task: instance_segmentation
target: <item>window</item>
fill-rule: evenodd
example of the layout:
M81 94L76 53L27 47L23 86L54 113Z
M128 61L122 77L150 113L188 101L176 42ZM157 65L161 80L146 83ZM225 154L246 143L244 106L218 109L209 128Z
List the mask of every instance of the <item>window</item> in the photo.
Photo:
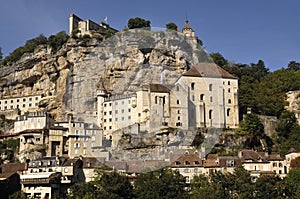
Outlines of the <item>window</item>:
M228 104L231 104L231 99L228 99Z
M232 92L231 91L229 87L228 89L228 93Z
M196 96L192 95L192 101L195 101L195 97Z
M108 114L106 113L108 112L104 112L104 115Z
M178 110L177 113L180 114L180 110Z
M106 105L108 104L104 103L104 107L108 106Z
M124 109L122 109L122 113L124 113Z
M189 161L185 161L185 165L190 165L190 162Z
M118 121L118 118L115 118L115 121Z
M118 114L118 110L117 111L116 109L115 114Z
M7 104L7 100L6 99L4 103Z
M129 107L128 112L131 112L131 109Z
M122 104L124 104L124 101L122 101Z
M209 110L209 119L212 119L212 115L213 111L211 110Z
M112 115L112 111L109 111L109 115Z
M33 104L29 103L29 107L32 107L32 105Z
M214 85L210 84L209 85L209 91L212 91L212 86Z
M181 101L177 100L177 104L180 104L180 102Z
M123 120L121 121L124 121L124 117L120 118Z
M104 123L105 122L108 120L104 119Z
M230 108L228 108L227 111L227 117L230 116Z
M195 86L195 83L191 83L191 90L194 90Z
M29 101L32 101L32 98L30 96Z
M112 118L109 118L109 122L112 122Z
M118 105L118 102L115 102L115 105Z
M200 97L200 101L203 101L204 99L204 94L201 94Z
M112 126L109 126L110 131L112 128Z
M141 115L141 113L138 113L138 117L142 116Z
M228 81L228 85L230 85L230 81Z
M17 99L17 102L19 102L19 99Z
M180 116L178 116L178 120L180 120Z
M35 97L36 102L38 99L38 97Z
M179 86L177 85L176 87L176 91L179 91Z
M210 102L213 102L213 98L214 97L210 96Z
M23 98L23 102L26 102L26 98Z
M13 106L10 106L10 109L13 109Z
M109 106L112 106L112 103L110 101Z
M13 103L13 100L11 100L11 103Z
M128 120L131 120L131 116L128 116Z

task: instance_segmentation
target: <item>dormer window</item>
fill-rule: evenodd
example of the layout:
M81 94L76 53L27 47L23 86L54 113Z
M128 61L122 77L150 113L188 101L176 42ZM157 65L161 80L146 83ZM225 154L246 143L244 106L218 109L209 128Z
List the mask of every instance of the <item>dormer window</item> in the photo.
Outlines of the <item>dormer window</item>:
M180 162L179 161L175 161L175 165L180 165Z
M199 165L200 164L199 161L195 161L194 163L195 165Z
M189 161L185 161L185 165L190 165L190 162Z

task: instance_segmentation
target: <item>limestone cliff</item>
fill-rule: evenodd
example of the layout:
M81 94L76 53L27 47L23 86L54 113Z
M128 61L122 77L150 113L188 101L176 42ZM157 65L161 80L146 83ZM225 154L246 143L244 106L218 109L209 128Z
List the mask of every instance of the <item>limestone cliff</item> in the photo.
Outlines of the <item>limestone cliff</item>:
M8 66L4 66L0 68L0 98L7 98L18 97L28 95L42 95L43 99L40 103L40 108L50 111L55 117L57 121L64 120L66 113L72 113L74 116L84 118L91 122L95 121L95 109L96 91L98 87L106 90L111 93L120 94L136 90L143 84L164 82L165 83L171 84L187 69L193 64L201 62L210 62L210 59L204 51L195 41L185 37L180 33L171 31L163 32L164 31L154 32L143 30L130 30L120 32L104 41L100 42L95 39L87 41L83 41L71 39L56 53L52 53L52 49L46 46L41 46L33 53L24 55L19 61Z

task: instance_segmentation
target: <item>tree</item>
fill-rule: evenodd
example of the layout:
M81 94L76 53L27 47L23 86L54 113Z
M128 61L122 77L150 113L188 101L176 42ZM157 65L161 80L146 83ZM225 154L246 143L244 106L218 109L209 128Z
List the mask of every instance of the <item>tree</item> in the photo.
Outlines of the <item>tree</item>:
M129 29L142 28L146 28L150 27L151 22L148 20L143 19L138 17L134 18L130 18L128 21L128 27Z
M285 188L285 195L289 197L290 198L300 198L300 169L293 169L291 170L290 170L285 179L285 183L283 188Z
M66 33L65 31L60 31L62 32L59 32L55 35L51 35L48 39L48 45L52 47L54 53L61 48L64 43L66 43L69 37Z
M190 193L191 199L196 199L200 198L205 199L211 199L216 198L215 195L216 192L214 192L220 189L218 188L217 190L216 184L210 182L209 178L204 175L197 175L199 176L194 176L193 180L191 182L190 188L191 187Z
M237 133L241 135L246 135L248 136L246 141L245 143L245 147L248 148L252 148L258 146L260 146L260 138L261 140L264 136L264 127L258 115L254 114L247 114L243 121L240 123L240 127L238 128Z
M167 24L166 25L166 29L168 30L172 30L177 31L178 29L177 25L175 23L171 22Z
M285 191L281 188L283 187L282 184L283 182L279 176L271 175L263 175L259 177L255 183L255 187L254 198L263 199L269 199L280 198L284 198L284 193Z
M70 193L68 194L68 198L73 199L83 198L90 199L88 198L103 199L127 199L132 198L133 188L127 177L119 174L113 171L114 172L107 172L107 170L103 170L103 174L102 172L101 175L97 177L95 181L90 182L86 183L78 184L73 185L70 189Z
M279 122L276 126L276 132L278 132L279 139L283 139L282 138L286 140L289 136L289 135L296 124L297 126L297 120L294 113L289 111L283 111L280 116L279 118Z
M227 65L228 65L228 60L225 59L221 54L217 52L218 53L211 53L210 56L213 60L215 64L216 64L221 67L223 67Z
M290 61L292 62L289 62L287 69L288 70L296 71L300 69L300 63L299 63L295 61Z
M135 183L135 194L136 198L141 199L150 199L154 198L167 199L172 198L177 199L175 198L181 199L188 198L188 194L186 190L186 180L178 171L174 171L170 169L161 169L161 170L140 174L137 179Z

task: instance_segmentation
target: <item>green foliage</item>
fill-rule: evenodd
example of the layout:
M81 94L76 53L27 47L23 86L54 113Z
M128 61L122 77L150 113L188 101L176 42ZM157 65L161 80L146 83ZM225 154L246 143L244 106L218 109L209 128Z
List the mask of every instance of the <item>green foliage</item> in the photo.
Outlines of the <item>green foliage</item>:
M41 34L37 37L26 41L25 45L17 48L8 56L0 63L3 65L5 65L14 62L18 61L25 53L31 53L40 45L48 45L52 47L54 53L61 48L61 47L68 39L69 37L63 30L55 35L51 35L48 39L43 35Z
M295 61L291 61L288 65L287 70L289 70L296 71L300 69L300 63L299 63Z
M285 190L285 194L291 198L300 198L300 169L294 169L290 170L285 179L285 183L283 187Z
M180 175L178 171L174 171L170 169L161 169L161 170L149 172L150 173L144 173L139 175L135 183L135 194L136 198L143 199L148 199L159 198L163 199L176 198L181 199L188 198L188 194L185 188L186 186L186 181L184 177Z
M218 53L211 53L209 54L212 59L216 65L217 64L219 66L223 67L227 65L228 65L228 60L225 59L221 54L217 52Z
M104 199L121 199L132 198L133 188L131 184L126 176L123 176L115 172L101 172L101 176L94 181L86 183L78 184L73 185L70 189L70 193L67 197L71 199L84 198L89 199L87 198Z
M47 43L47 38L43 35L42 34L37 37L26 41L25 45L18 48L13 51L10 55L5 58L2 62L3 65L7 64L11 62L14 62L20 59L22 55L26 53L30 53L34 51L34 50L37 46L42 45Z
M66 33L65 31L60 31L62 32L59 32L55 35L51 35L48 39L48 45L52 47L53 53L57 52L62 46L65 42L66 43L69 38L69 37Z
M127 24L129 29L142 28L149 28L151 23L149 20L142 19L142 18L137 17L135 18L131 18L128 20L128 24Z
M282 184L283 182L279 176L271 175L264 175L260 177L259 177L255 183L254 190L255 188L254 197L260 199L267 199L282 198L285 196L285 192L282 188Z
M237 129L237 133L240 135L245 135L248 137L247 138L244 145L246 145L243 147L250 148L259 147L260 145L260 139L264 138L265 136L264 131L264 127L258 115L254 114L247 114L243 121L240 124L239 128Z
M178 29L177 25L175 23L171 22L167 24L166 25L166 29L168 30L172 30L177 31Z
M277 137L276 135L276 140L278 144L278 149L281 155L285 155L291 148L295 148L296 150L300 150L300 126L299 126L295 117L294 113L288 111L284 111L279 118L279 121L276 127Z
M104 34L105 38L108 38L114 35L115 33L113 30L109 29L105 31L105 36Z
M72 38L77 38L77 34L81 32L78 28L76 28L72 30L71 35Z
M20 142L19 138L14 139L12 138L10 139L3 140L3 144L6 145L7 149L10 149L14 151L17 151L18 147L19 149Z
M243 199L252 198L253 190L253 184L251 181L250 173L243 168L240 167L235 169L235 171L233 174L229 173L224 174L220 172L212 173L207 177L203 175L195 176L191 183L190 195L192 199L201 198L205 199L238 198Z

